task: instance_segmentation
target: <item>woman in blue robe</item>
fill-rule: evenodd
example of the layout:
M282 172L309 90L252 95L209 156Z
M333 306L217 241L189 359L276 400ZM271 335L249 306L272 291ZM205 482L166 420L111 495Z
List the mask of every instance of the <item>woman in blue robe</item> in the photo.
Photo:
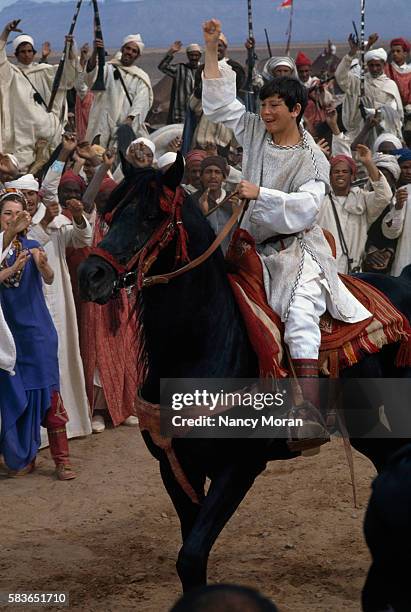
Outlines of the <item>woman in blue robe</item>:
M0 197L0 231L4 231L3 242L7 252L0 269L0 302L6 322L12 334L16 348L16 361L14 375L0 369L0 412L1 416L0 451L12 475L27 473L32 471L40 444L40 427L52 405L54 396L59 390L59 373L57 351L58 347L57 334L43 295L42 281L51 285L54 274L47 262L47 257L37 242L26 238L25 231L31 221L30 215L25 209L25 197L19 193L3 193Z

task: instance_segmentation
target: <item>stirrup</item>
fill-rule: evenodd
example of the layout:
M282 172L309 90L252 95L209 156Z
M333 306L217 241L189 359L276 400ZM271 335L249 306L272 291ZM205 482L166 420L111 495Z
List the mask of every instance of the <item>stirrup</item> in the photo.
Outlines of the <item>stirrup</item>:
M300 406L292 406L286 418L295 420L300 419L303 421L303 425L292 425L288 426L289 439L287 441L287 445L292 452L305 451L312 449L318 448L322 445L330 441L330 436L327 427L319 410L309 401L305 400Z

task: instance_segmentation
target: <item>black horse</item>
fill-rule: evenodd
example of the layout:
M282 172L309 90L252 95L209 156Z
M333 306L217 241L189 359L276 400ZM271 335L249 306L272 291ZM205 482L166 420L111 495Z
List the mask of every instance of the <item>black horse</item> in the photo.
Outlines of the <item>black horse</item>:
M166 284L143 288L141 292L142 320L148 364L148 374L141 390L142 397L151 403L159 404L160 378L249 378L258 376L258 365L228 281L223 255L219 249L201 265ZM285 439L205 439L173 438L173 448L192 486L201 500L200 504L193 503L178 483L163 450L154 444L150 436L144 431L144 439L150 451L159 461L161 476L180 519L183 542L176 566L184 591L206 584L208 555L216 539L269 460L294 458L297 454L290 452ZM136 171L113 193L107 209L114 212L110 230L99 246L124 265L144 246L168 215L160 208L159 199L165 186L175 191L181 179L182 169L178 161L164 176L152 169ZM80 288L83 299L105 304L112 296L118 277L116 266L93 254L82 264L79 274ZM207 250L215 237L210 225L190 197L185 198L181 219L188 236L189 256L192 260ZM388 347L380 353L366 358L350 370L349 375L353 378L405 375L393 367L393 347ZM411 317L410 269L400 280L367 275L366 279L384 291L401 311ZM357 436L351 443L369 457L379 471L392 453L402 442L392 439L380 440ZM175 267L176 240L172 240L159 254L149 273L153 275L168 272ZM388 432L377 420L373 405L363 426L364 435L371 428L381 427L381 438ZM363 408L367 399L358 395L358 404ZM210 478L210 486L204 496L206 477Z

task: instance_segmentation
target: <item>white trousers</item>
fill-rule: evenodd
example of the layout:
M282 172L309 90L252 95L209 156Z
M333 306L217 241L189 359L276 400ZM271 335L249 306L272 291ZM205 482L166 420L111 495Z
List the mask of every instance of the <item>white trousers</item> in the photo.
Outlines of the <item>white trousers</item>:
M321 315L326 311L329 293L327 289L327 284L319 267L306 252L302 275L293 300L285 326L284 340L287 344L292 359L318 359L321 340L321 335L319 325Z

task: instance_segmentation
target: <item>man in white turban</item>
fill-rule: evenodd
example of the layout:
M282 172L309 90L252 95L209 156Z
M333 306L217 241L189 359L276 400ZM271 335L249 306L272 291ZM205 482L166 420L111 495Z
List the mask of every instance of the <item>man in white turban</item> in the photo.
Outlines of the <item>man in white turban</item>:
M293 77L299 79L298 74L295 62L292 58L285 56L283 57L273 57L268 60L264 66L262 74L263 78L267 81L273 79L271 78L286 76Z
M186 53L188 61L183 63L172 63L175 54L181 50L182 46L181 41L175 41L171 46L167 53L158 66L159 70L173 79L173 84L170 99L170 103L167 124L184 123L188 102L194 88L195 74L199 66L201 55L201 47L197 44L190 44L186 49Z
M385 123L385 131L390 131L400 138L404 114L399 90L395 82L386 76L384 72L387 55L383 48L369 50L365 55L365 61L367 69L364 80L365 94L362 101L365 109L381 109ZM350 47L349 53L342 59L335 72L335 77L340 87L345 93L342 118L349 139L352 143L363 127L364 123L360 109L361 82L360 75L350 70L353 59L358 55L358 45L351 35L348 40ZM368 143L372 148L376 135L374 130Z
M25 34L17 36L13 41L13 49L18 63L13 64L7 59L6 48L7 41L11 32L22 32L18 27L20 20L14 20L6 25L0 37L0 150L4 153L14 154L23 172L27 172L35 160L36 142L41 139L48 141L50 153L59 143L67 115L66 92L73 86L75 77L75 54L71 50L68 54L59 88L51 112L47 112L57 66L44 63L38 64L33 61L36 53L33 38ZM66 37L66 45L72 45L72 37Z
M117 128L124 123L132 128L136 136L148 134L144 122L153 102L153 95L150 77L140 68L135 65L144 48L144 44L139 33L125 36L121 49L121 54L119 58L115 57L104 65L104 77L105 91L96 91L93 105L90 111L86 140L90 142L95 142L106 148L113 145L117 140ZM98 73L97 53L98 48L104 48L102 39L96 39L94 43L94 51L86 66L85 82L91 89L95 81Z

